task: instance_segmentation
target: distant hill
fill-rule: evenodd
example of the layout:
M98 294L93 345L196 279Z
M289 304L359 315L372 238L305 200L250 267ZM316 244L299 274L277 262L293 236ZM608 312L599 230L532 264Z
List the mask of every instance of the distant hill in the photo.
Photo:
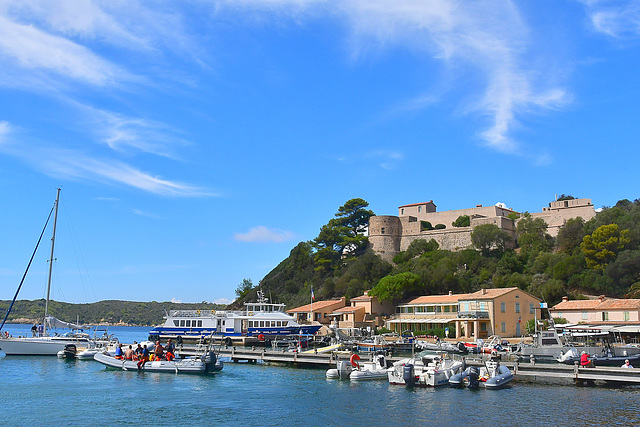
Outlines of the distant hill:
M74 304L55 301L49 301L49 314L63 321L74 322L78 319L81 324L100 324L142 326L153 326L163 322L165 310L191 309L214 310L224 309L224 305L202 302L198 303L148 302L137 302L113 300L107 300L86 304ZM42 320L44 313L45 299L31 300L17 300L8 319L8 323L31 323ZM0 314L3 318L11 302L3 299L0 303Z

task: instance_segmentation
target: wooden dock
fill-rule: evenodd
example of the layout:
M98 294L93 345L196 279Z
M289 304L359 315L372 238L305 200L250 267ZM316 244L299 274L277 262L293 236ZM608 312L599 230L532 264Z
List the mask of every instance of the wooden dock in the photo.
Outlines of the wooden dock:
M600 381L627 384L640 384L640 368L631 369L612 367L583 368L578 365L512 362L504 361L502 363L514 372L515 379L553 379L570 380L580 383ZM311 351L305 352L292 352L281 349L269 349L261 347L222 346L214 349L220 357L236 362L262 363L266 362L275 363L285 363L302 366L329 368L335 366L338 360L348 360L350 352L315 353ZM191 354L202 353L201 346L185 346L181 353L186 355ZM485 362L479 358L465 357L465 364L472 366L482 366ZM372 360L374 354L358 353L363 360ZM394 362L402 358L397 356L387 356L387 361Z

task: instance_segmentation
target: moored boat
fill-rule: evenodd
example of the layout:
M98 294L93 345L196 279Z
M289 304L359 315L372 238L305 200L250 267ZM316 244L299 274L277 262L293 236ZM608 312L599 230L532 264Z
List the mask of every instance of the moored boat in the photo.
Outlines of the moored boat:
M109 368L113 368L126 371L166 372L169 373L202 373L216 371L215 367L217 362L217 358L214 352L209 352L201 356L170 360L154 360L141 363L139 368L139 362L135 360L126 360L117 358L107 353L96 353L93 359Z
M387 374L388 364L384 354L378 354L375 356L373 361L367 361L361 362L359 357L356 359L353 354L351 362L354 369L349 376L351 381L359 381L372 380L387 379Z
M457 360L452 357L448 358L445 354L433 354L428 350L419 353L411 358L402 359L396 362L387 370L388 378L390 384L410 386L435 387L448 384L451 377L462 370L464 364L462 360Z
M246 337L252 337L257 340L264 341L277 337L306 336L315 334L319 329L321 325L302 325L297 323L294 318L285 312L285 304L268 302L262 291L258 291L258 302L245 303L245 310L241 311L215 310L174 310L167 313L165 323L157 326L150 331L149 339L153 341L160 339L180 337L181 340L191 339L198 340L209 338L224 342L228 345L232 344L234 339Z
M459 373L452 376L449 380L449 384L455 387L465 385L469 388L477 388L481 386L490 389L498 389L503 387L510 383L514 377L512 372L504 365L499 362L496 358L495 360L487 361L484 366L480 367L471 366Z

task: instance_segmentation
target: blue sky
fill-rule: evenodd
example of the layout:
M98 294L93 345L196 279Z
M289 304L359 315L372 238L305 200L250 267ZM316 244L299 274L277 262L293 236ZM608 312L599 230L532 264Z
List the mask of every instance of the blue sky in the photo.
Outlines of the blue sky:
M561 193L590 198L596 207L609 206L624 198L638 199L640 1L511 1L346 0L120 1L60 0L55 2L21 0L0 2L0 212L0 299L12 298L59 186L63 187L52 298L79 303L109 299L199 302L232 300L243 277L256 283L287 256L298 242L312 239L343 203L354 196L366 199L376 214L396 214L399 205L433 200L440 211L501 203L519 211L539 211ZM48 239L38 253L20 296L26 300L45 297Z

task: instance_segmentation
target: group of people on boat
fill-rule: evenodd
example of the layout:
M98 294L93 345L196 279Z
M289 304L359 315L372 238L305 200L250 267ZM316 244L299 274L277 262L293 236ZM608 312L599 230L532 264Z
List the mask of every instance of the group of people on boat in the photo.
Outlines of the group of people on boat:
M121 360L125 360L137 361L138 368L141 369L147 361L163 361L161 360L171 361L175 359L175 347L171 339L168 339L166 346L163 347L160 343L160 341L156 341L152 355L149 350L146 344L142 345L138 342L136 350L133 349L132 345L129 345L127 349L123 350L122 343L119 343L115 351L115 358Z

